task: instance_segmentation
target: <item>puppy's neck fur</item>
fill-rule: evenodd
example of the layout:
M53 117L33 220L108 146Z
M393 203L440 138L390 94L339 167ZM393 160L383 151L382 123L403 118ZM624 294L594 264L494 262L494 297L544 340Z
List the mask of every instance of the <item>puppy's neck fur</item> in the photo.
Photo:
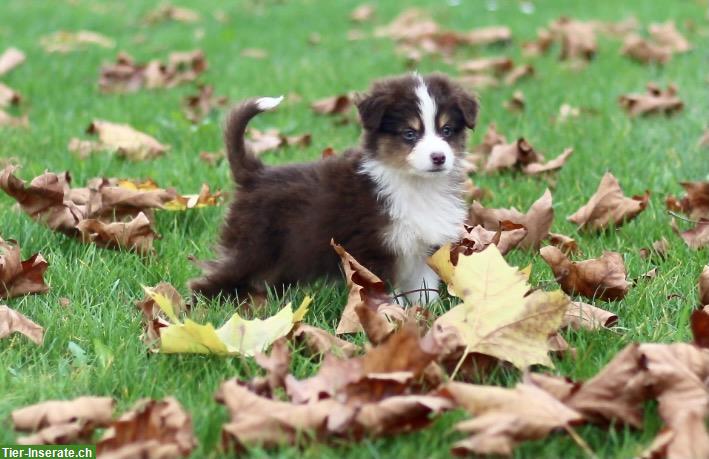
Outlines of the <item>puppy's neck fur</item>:
M391 221L390 227L383 232L385 245L397 255L415 255L424 256L430 254L431 248L458 239L466 214L462 193L462 174L456 169L447 174L437 174L429 176L418 176L385 164L373 158L365 158L361 165L360 172L369 176L375 184L378 197L383 204Z

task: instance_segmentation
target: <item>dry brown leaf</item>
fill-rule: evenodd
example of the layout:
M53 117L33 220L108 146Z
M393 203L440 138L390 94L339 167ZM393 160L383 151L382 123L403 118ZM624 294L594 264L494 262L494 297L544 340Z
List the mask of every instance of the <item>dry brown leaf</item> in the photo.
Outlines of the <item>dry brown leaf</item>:
M549 233L548 240L549 244L556 247L560 250L567 255L578 253L579 255L581 252L575 239L565 235L558 233Z
M561 49L560 60L591 60L595 55L597 51L597 43L594 24L590 22L585 22L564 17L562 17L550 25L550 29L561 43Z
M600 33L608 35L614 38L623 38L632 33L637 31L639 27L638 20L632 16L625 19L615 22L593 21L595 29Z
M698 142L698 146L701 147L709 147L709 129L707 129L701 137Z
M383 341L396 327L407 318L404 309L393 301L387 290L385 283L355 259L341 246L332 241L331 245L340 258L349 291L348 299L336 330L336 334L355 333L364 330L371 342L376 343Z
M285 146L297 146L304 147L309 146L312 140L310 134L305 134L293 136L286 136L280 133L277 129L273 128L262 131L253 128L249 128L250 139L247 139L247 144L252 154L259 156L267 152L272 151Z
M123 157L132 161L141 161L158 157L166 153L169 147L162 144L152 137L135 129L128 125L115 123L101 120L94 120L87 129L87 133L99 135L99 142L97 145L102 150L108 150L115 151L116 155Z
M209 85L199 85L196 94L188 95L183 99L183 110L187 119L194 123L198 123L208 116L212 111L226 107L228 100L225 96L215 96L213 86Z
M188 23L196 22L200 20L200 15L198 12L188 8L180 7L167 3L163 3L146 15L144 21L149 24L153 24L166 21L172 21Z
M170 323L169 319L155 302L152 297L146 294L143 299L135 302L136 306L140 309L143 314L145 329L141 339L152 350L157 352L159 346L160 334L160 329L167 327ZM168 299L173 307L174 315L180 316L187 310L187 306L179 292L170 284L162 282L151 288L152 291L161 295Z
M546 53L551 46L554 40L553 34L548 29L541 28L537 30L537 36L535 40L523 43L522 46L522 51L525 56L537 56Z
M36 344L40 346L43 342L44 329L40 326L19 312L10 308L5 305L0 305L0 339L6 338L13 333L20 333L24 335Z
M224 151L212 152L202 151L199 155L200 160L204 161L211 166L215 166L225 158L225 154Z
M96 32L85 30L81 30L76 32L58 31L50 35L40 38L40 44L47 53L68 53L85 48L89 45L94 45L106 48L112 48L116 45L113 40L103 35Z
M669 210L676 211L684 213L694 220L705 219L709 219L709 182L704 181L698 182L680 182L685 191L685 195L681 199L671 196L666 199L666 204Z
M513 69L514 65L513 61L509 57L494 57L480 58L466 61L458 65L458 69L462 72L475 74L480 73L484 73L490 71L498 75L507 73Z
M512 33L509 27L503 26L490 26L471 30L462 34L462 42L469 45L478 46L502 43L508 43L512 38Z
M677 94L677 88L672 84L668 85L667 89L663 91L658 86L653 83L648 83L646 94L634 93L620 96L618 100L622 108L631 116L636 116L662 113L666 115L671 115L682 110L684 105Z
M506 137L498 131L495 123L490 123L486 132L484 135L482 143L474 148L475 152L485 155L489 155L492 151L494 147L500 145L508 143Z
M504 169L511 168L516 165L528 165L532 163L538 163L543 160L543 156L536 152L532 146L523 138L519 138L516 142L508 144L498 144L493 147L488 157L485 167L486 172L492 172Z
M511 86L515 84L521 79L533 76L535 73L534 67L530 64L524 64L516 67L507 73L503 80L504 84L508 86Z
M26 57L24 53L18 49L13 47L9 47L0 56L0 76L4 75L23 63Z
M566 428L583 422L583 415L560 402L542 389L530 383L520 383L513 389L450 382L441 389L440 393L451 398L458 405L474 416L474 419L462 421L456 425L456 430L472 435L468 439L457 442L452 448L452 452L459 455L476 454L490 454L511 455L515 446L522 441L546 438L553 430Z
M613 327L618 321L618 316L613 313L583 302L571 302L563 319L562 326L571 328L577 330L579 329L594 330Z
M569 294L579 294L591 299L598 298L604 300L614 300L621 299L627 294L630 284L626 279L626 271L622 256L616 252L605 252L599 259L591 259L580 262L573 262L557 248L552 246L547 246L540 250L541 256L551 268L557 281L565 292Z
M576 224L582 229L594 231L604 230L612 225L618 227L634 218L647 207L649 199L649 190L642 195L629 198L625 196L617 180L611 173L607 172L603 177L596 192L587 203L566 219Z
M648 449L641 454L640 459L658 459L662 458L673 459L694 458L709 457L709 435L706 430L705 420L704 417L694 412L690 412L685 416L675 422L673 428L666 428L662 429Z
M141 400L129 411L125 413L110 425L96 446L97 454L106 459L127 459L134 458L165 459L187 457L197 445L197 441L193 433L191 418L184 410L176 399L169 397L159 401L153 400Z
M668 48L673 52L681 53L688 52L692 48L689 43L676 28L674 21L668 21L664 23L654 23L649 26L649 32L652 37L660 46L664 46Z
M555 171L563 167L568 159L573 153L573 148L566 148L559 156L545 163L540 163L536 162L525 165L522 170L526 175L534 175L542 173Z
M311 108L315 113L323 115L335 115L342 114L349 110L353 103L351 94L344 94L340 95L329 97L316 101L311 104Z
M694 250L697 250L704 247L709 246L709 219L700 219L696 226L686 231L681 232L677 231L688 247Z
M456 81L461 85L467 89L474 90L490 88L496 87L500 84L499 79L491 75L483 74L473 74L471 75L465 75L457 78Z
M699 293L700 305L706 306L709 305L709 265L704 267L699 280L698 287Z
M512 112L520 112L524 110L525 106L525 99L524 94L520 91L515 91L510 99L503 103L503 107Z
M560 124L564 123L568 121L572 118L578 118L581 114L581 109L571 106L565 103L560 106L558 115L555 119L555 123L556 122Z
M668 62L672 56L670 48L653 43L636 34L626 36L620 53L640 62L647 64L651 63L664 64Z
M36 293L44 293L49 290L49 286L44 283L43 275L49 265L40 253L35 254L23 262L20 257L20 248L15 241L5 241L0 237L0 298L10 298L27 294Z
M357 353L359 349L356 345L341 339L320 328L302 323L298 323L295 327L293 333L293 337L297 340L302 340L310 353L326 355L331 354L344 357L351 357Z
M153 249L153 241L156 236L156 234L152 227L151 222L142 211L134 218L127 222L116 222L106 223L98 219L84 219L77 223L76 227L80 234L83 242L88 243L93 243L99 246L115 249L124 249L134 251L140 254L146 255L152 253Z
M15 430L22 431L37 431L45 428L79 421L90 424L94 427L102 427L108 425L111 421L114 402L110 397L97 397L88 396L64 401L48 401L12 410L11 417Z
M124 53L119 53L114 64L104 65L101 70L99 85L102 92L109 93L135 92L142 88L152 89L159 88L171 88L180 84L196 80L198 76L206 70L207 64L205 57L201 50L186 52L174 52L169 55L166 64L157 60L152 60L144 64L138 64L128 55Z
M277 390L285 389L285 379L288 374L291 361L291 355L289 346L285 338L280 338L274 342L268 355L264 353L256 353L255 360L258 365L266 371L266 375L261 377L255 377L248 383L248 387L255 393L269 397L273 397Z
M450 252L450 259L453 265L457 264L458 257L461 255L470 255L473 253L482 251L491 244L495 244L503 255L515 248L527 236L527 229L522 225L518 225L504 220L497 231L488 230L479 225L473 227L466 225L464 237L459 241L451 245Z
M376 6L369 4L362 4L355 8L350 14L350 19L355 22L366 22L372 19L374 15L376 10Z
M665 237L660 238L662 239L653 242L650 248L644 248L640 249L639 253L642 258L651 258L655 255L663 260L667 257L670 247L669 243Z
M266 50L259 48L245 48L240 52L240 56L249 58L254 59L264 59L268 57L268 53Z
M4 111L5 110L0 109L0 127L25 128L29 126L29 120L26 114L18 117L11 115Z
M21 96L15 91L9 87L0 82L0 108L6 107L10 105L18 105L21 100Z
M495 209L485 208L477 202L473 203L469 209L468 224L472 226L480 225L489 230L497 231L500 227L500 222L507 221L524 226L527 230L527 236L518 244L522 248L536 248L548 236L554 217L551 192L547 189L543 195L531 205L527 213L523 214L515 208L507 209Z

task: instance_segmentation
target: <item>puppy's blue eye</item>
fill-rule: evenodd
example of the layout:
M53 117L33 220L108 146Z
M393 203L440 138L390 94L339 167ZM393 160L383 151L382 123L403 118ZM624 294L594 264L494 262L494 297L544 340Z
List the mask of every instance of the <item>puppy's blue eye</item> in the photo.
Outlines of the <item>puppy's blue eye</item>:
M402 133L404 140L408 141L412 141L416 140L417 136L417 134L415 130L411 129L407 129Z
M452 129L450 126L446 125L444 125L441 131L441 132L444 137L449 137L451 134L452 136Z

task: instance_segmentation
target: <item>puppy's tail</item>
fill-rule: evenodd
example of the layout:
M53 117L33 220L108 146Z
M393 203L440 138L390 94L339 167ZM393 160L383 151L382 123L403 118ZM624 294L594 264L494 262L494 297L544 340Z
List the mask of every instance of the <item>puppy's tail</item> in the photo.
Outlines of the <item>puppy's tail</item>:
M233 109L228 117L224 136L228 159L234 180L240 184L245 185L249 182L253 175L264 167L263 163L248 150L244 138L247 125L250 120L258 114L276 107L283 100L283 96L278 97L265 97L246 100Z

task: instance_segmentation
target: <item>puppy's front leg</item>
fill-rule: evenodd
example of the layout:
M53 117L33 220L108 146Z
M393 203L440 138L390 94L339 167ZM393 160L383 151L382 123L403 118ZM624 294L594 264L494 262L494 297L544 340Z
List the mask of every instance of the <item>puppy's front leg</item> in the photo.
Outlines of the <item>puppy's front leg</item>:
M437 300L439 296L438 289L440 280L438 276L426 263L426 258L410 260L408 272L401 277L397 290L401 292L411 292L404 295L411 304L420 303L427 304Z

